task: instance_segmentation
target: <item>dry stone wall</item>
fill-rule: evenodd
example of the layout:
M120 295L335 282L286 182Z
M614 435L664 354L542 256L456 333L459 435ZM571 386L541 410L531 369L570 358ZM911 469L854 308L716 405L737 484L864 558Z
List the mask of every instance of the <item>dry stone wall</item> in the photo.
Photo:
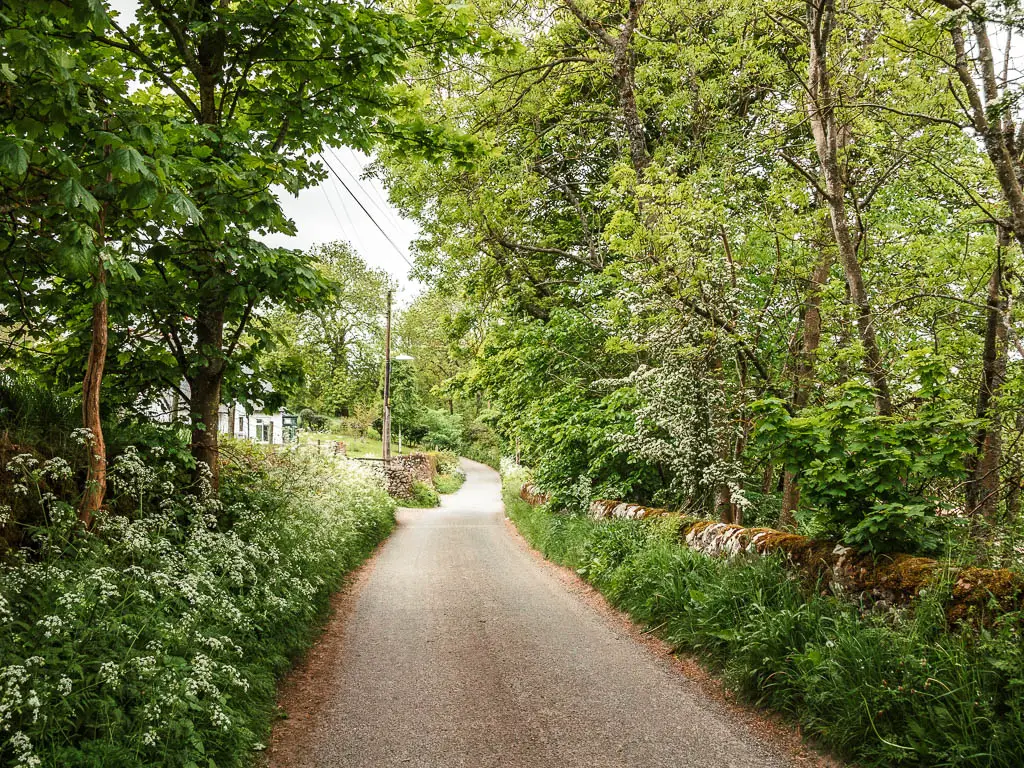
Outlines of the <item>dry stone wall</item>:
M520 497L528 503L534 506L538 506L547 503L550 499L549 495L541 491L532 483L528 482L522 486L520 493Z
M946 606L950 621L963 621L988 612L994 607L1002 611L1024 609L1024 578L1009 569L957 568L933 559L904 554L878 555L866 554L837 542L818 540L769 528L751 528L682 516L662 508L654 508L612 500L596 500L590 505L592 518L641 520L668 515L677 516L680 521L680 543L710 556L732 557L780 554L810 583L833 594L868 601L878 606L905 605L943 577L949 580L952 592Z
M419 482L431 484L436 474L436 458L424 452L394 456L387 462L384 468L386 490L394 498L398 499L411 497L414 482Z

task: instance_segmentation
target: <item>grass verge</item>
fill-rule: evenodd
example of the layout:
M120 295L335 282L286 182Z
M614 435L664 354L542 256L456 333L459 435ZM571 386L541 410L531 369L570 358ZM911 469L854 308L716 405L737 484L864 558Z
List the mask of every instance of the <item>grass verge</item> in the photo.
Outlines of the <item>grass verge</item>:
M439 506L440 500L438 493L432 485L419 481L413 481L412 488L410 496L398 500L400 505L409 508L431 508Z
M254 455L224 469L220 499L182 481L169 462L128 450L110 468L118 509L134 508L134 512L106 516L90 534L75 524L73 505L46 492L52 474L67 471L59 461L19 457L20 486L43 507L47 524L30 531L26 545L0 565L0 765L25 767L248 766L266 743L274 710L277 679L310 644L344 575L364 560L394 526L394 503L366 470L349 462L302 454Z
M639 623L653 628L679 651L695 654L745 701L777 710L800 724L806 734L841 755L867 766L1019 766L1024 750L1024 651L1020 637L1021 615L1005 615L991 628L948 630L938 595L922 598L913 612L865 616L855 605L808 593L772 559L741 562L710 558L678 545L673 521L601 521L556 514L518 499L521 476L506 481L505 498L507 513L529 543L553 561L572 568Z

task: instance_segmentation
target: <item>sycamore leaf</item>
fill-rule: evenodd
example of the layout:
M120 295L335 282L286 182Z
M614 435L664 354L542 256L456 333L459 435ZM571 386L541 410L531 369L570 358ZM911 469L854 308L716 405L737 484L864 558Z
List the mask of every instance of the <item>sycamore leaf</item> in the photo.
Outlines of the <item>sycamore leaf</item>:
M122 195L122 199L126 207L136 209L147 207L153 202L157 194L157 187L156 183L148 179L143 179L126 187Z
M108 148L112 149L123 146L124 142L122 138L116 134L106 131L97 131L92 135L96 146L98 149Z
M96 31L101 32L106 28L110 20L103 0L78 0L72 6L75 12L75 16L80 20L91 23L93 27Z
M0 168L8 174L14 176L21 176L27 171L28 165L28 156L20 145L12 139L4 138L0 140Z
M173 212L177 213L181 217L186 220L195 223L201 222L203 218L202 214L190 199L182 193L175 191L167 195L167 202Z
M121 172L121 176L141 177L146 178L151 177L152 175L145 163L144 159L138 151L131 147L120 147L110 154L110 162L113 168Z
M105 261L108 273L115 282L134 282L139 280L139 274L133 265L117 252L107 252L105 255Z
M99 203L92 194L75 179L68 179L58 186L58 198L69 209L81 207L90 212L94 213L99 210Z

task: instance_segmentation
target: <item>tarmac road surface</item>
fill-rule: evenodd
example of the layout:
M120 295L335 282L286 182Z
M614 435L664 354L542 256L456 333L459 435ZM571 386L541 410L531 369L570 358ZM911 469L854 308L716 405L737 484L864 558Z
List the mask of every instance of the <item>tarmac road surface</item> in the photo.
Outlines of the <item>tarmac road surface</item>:
M701 695L696 685L634 638L621 626L569 589L550 568L527 550L505 523L498 474L483 465L464 460L467 481L460 491L444 498L440 509L400 510L398 528L380 552L341 628L340 651L316 684L327 691L301 741L272 749L271 764L277 768L433 768L466 767L549 768L662 767L738 768L791 765L774 747L751 732L726 705Z

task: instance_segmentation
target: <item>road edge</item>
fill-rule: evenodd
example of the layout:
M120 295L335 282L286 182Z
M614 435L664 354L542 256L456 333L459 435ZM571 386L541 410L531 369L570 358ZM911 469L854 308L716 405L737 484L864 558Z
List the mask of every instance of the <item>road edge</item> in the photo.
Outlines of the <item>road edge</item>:
M526 552L602 620L631 638L659 663L691 682L698 692L722 708L743 727L798 765L810 768L851 768L851 764L846 763L805 740L799 727L777 714L740 701L727 690L722 680L706 669L695 656L675 651L668 642L635 622L628 614L612 605L602 593L571 569L547 559L542 553L531 546L508 516L506 510L504 521L506 529L518 547Z
M281 678L278 684L277 707L278 718L273 725L267 747L261 759L254 763L261 768L288 768L296 764L325 710L334 688L333 682L340 665L348 621L355 609L364 586L372 574L381 552L398 527L397 521L395 528L358 567L349 572L331 598L329 611L318 636L305 653Z

